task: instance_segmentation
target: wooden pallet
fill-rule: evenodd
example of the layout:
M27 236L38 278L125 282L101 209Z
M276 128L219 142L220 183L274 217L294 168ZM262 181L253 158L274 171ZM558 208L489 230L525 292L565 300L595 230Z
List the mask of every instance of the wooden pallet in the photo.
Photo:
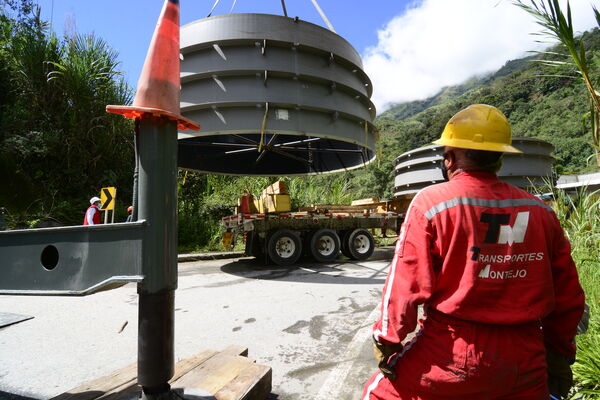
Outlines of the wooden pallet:
M190 358L182 360L175 365L174 377L169 381L173 388L201 389L213 395L216 400L263 400L267 398L271 390L272 372L270 367L256 364L254 360L247 357L249 349L239 346L230 346L220 352L209 350L204 350ZM105 376L81 385L55 397L50 400L115 400L130 399L142 391L137 382L137 364L132 364Z
M398 199L382 201L374 201L375 199L364 199L360 200L354 201L352 205L314 205L307 207L302 207L299 211L318 214L321 213L346 213L377 212L397 212L402 213L406 211L410 203L411 199Z

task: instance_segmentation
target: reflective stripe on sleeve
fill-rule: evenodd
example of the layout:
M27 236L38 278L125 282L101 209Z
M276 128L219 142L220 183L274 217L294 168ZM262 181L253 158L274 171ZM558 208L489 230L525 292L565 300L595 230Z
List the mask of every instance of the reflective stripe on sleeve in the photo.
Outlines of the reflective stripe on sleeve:
M504 199L500 200L492 199L486 199L462 197L456 197L450 200L445 201L433 206L425 213L425 217L430 220L436 215L441 212L459 205L465 205L486 207L495 208L502 208L524 206L536 206L544 208L551 212L555 211L549 206L538 200L528 198L510 199Z
M390 299L392 292L393 283L395 278L396 268L398 261L398 254L395 253L388 278L388 283L382 303L381 328L374 331L373 336L378 341L381 336L386 336L388 332L389 318L389 312L388 308ZM396 250L400 246L404 246L404 241L406 238L406 232L407 222L411 216L413 209L413 205L421 192L418 192L411 202L407 211L406 216L401 228L397 243Z
M381 373L380 372L368 388L362 400L370 400L370 396L372 391L377 387L379 383L384 377L385 376Z

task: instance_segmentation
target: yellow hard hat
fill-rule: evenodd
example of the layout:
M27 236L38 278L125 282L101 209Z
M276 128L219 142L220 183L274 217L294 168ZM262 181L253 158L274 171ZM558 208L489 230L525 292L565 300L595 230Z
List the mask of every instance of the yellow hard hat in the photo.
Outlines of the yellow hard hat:
M474 104L456 113L447 123L440 139L433 142L435 144L452 147L499 152L518 153L522 153L521 151L512 146L511 128L508 120L502 112L493 106L482 104Z

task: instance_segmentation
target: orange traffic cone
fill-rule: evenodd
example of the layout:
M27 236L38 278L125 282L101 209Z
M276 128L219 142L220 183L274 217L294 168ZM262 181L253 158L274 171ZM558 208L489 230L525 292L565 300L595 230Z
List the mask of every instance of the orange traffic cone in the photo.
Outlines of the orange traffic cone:
M180 115L180 57L179 40L180 36L179 17L179 0L165 0L164 5L155 30L138 83L137 91L132 106L122 106L108 105L105 110L110 113L120 114L127 118L135 119L141 118L145 115L162 116L177 121L179 130L200 130L199 125L192 121Z

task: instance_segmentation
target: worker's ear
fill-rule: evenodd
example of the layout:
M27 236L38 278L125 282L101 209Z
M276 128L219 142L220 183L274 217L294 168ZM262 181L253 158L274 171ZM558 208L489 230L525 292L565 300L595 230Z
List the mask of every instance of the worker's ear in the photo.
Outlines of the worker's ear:
M456 155L453 150L446 150L444 153L444 164L446 168L446 169L451 171L455 169L456 167Z

